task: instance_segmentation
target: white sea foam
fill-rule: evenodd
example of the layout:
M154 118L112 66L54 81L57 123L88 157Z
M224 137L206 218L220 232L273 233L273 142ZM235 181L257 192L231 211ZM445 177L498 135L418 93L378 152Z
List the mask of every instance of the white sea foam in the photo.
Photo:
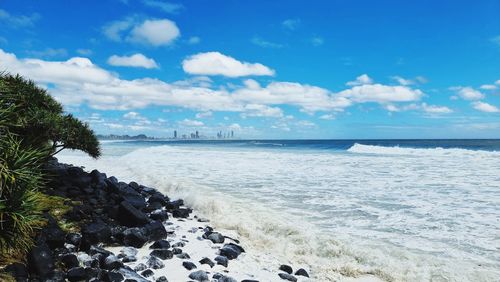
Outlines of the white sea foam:
M405 281L493 281L500 276L500 217L498 209L500 205L500 161L496 152L479 152L456 149L422 149L388 148L355 144L347 153L302 152L295 150L266 150L235 148L190 146L186 147L161 146L140 149L121 156L106 156L98 161L76 156L66 155L61 160L101 170L128 181L135 180L164 190L167 194L181 197L212 221L217 227L238 232L250 248L269 254L276 263L291 263L309 268L318 280L336 280L359 273L376 273L380 278Z

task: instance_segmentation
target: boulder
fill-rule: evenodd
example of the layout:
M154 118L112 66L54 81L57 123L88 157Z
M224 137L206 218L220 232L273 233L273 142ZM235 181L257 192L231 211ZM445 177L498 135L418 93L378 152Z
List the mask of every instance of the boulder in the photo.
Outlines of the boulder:
M164 240L159 240L155 242L148 248L151 249L169 249L170 247L170 243L168 241Z
M289 274L292 274L293 272L293 270L291 266L287 265L281 265L279 268L279 270L283 271Z
M82 267L76 267L69 269L66 275L66 279L70 281L70 282L85 281L86 281L87 275L87 274L84 268Z
M146 263L149 268L156 269L160 269L164 267L164 266L163 262L156 257L154 256L150 256Z
M144 226L144 228L150 241L159 240L167 237L168 235L167 231L162 223L158 221L154 221L154 222L148 224Z
M207 240L208 239L214 243L224 243L224 241L225 239L223 235L217 232L213 232L207 236Z
M111 236L111 231L110 227L106 224L102 222L94 222L87 225L82 228L82 239L85 243L89 245L89 246L95 244L102 242L108 242Z
M220 249L220 255L227 257L229 260L234 259L235 259L243 252L245 252L243 248L241 246L231 243L227 244L225 244L223 248Z
M69 269L80 266L79 265L79 261L76 255L72 254L66 254L61 257L61 261L65 266L68 270Z
M134 271L139 272L144 270L148 268L147 267L144 263L140 263L134 267Z
M123 264L117 257L113 255L109 255L109 256L105 258L103 267L108 270L112 270L121 268L123 265Z
M148 240L148 239L143 229L137 228L130 228L123 231L123 244L126 246L131 246L137 248L141 248Z
M183 200L180 199L178 200L168 202L165 206L166 209L170 211L171 211L179 208L184 205Z
M46 244L41 244L33 247L29 255L29 267L30 271L39 275L42 279L48 277L50 273L54 270L54 263L51 250L49 248Z
M28 271L27 266L21 263L13 263L5 267L5 271L8 273L9 273L14 277L16 281L27 281L28 279Z
M163 260L169 259L173 258L173 252L167 249L155 249L149 254L152 256L157 257Z
M168 213L166 211L160 210L156 210L152 212L151 212L149 216L152 220L159 221L163 222L164 221L168 219Z
M286 273L280 273L278 274L280 278L286 280L294 282L298 281L297 280L297 278L290 274Z
M208 258L207 259L206 257L202 259L198 262L203 265L204 264L208 264L212 269L215 264L213 261Z
M173 210L172 215L175 218L185 218L189 217L189 213L192 211L189 209L183 208L180 208Z
M309 277L309 275L307 271L305 269L301 268L295 272L295 273L296 276L300 276Z
M70 244L74 245L77 248L79 248L82 238L82 235L78 233L68 233L67 235L66 233L66 238L65 238L67 243Z
M146 278L154 275L154 273L151 269L147 269L141 272L141 274L142 276Z
M108 271L104 273L102 279L106 282L120 282L124 280L124 278L122 274L118 272L112 271Z
M161 276L157 278L156 281L157 282L168 282L168 280L165 276Z
M132 247L125 247L120 250L120 254L118 256L119 258L124 257L135 257L137 255L138 251L136 248Z
M128 202L124 201L123 200L120 204L119 208L118 217L118 221L123 225L130 227L135 227L142 226L148 223L149 221L145 213L137 209Z
M188 261L184 261L182 264L187 270L191 270L197 268L197 266L193 263Z
M208 280L208 276L205 271L202 270L198 270L198 271L193 272L189 274L189 278L198 281L203 282Z
M216 256L214 260L218 263L216 264L222 265L226 267L228 267L228 258L224 256Z
M135 195L126 195L122 197L122 200L127 202L131 204L134 207L139 210L144 210L142 209L146 208L146 202L143 196L142 196L138 194L137 195L133 194Z

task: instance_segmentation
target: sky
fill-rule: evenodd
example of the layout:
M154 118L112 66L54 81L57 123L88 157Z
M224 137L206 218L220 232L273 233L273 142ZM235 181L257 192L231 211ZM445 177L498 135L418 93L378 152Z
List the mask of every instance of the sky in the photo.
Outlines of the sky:
M285 138L333 139L402 138L500 138L500 0L464 1L395 1L326 0L320 1L278 0L274 1L198 0L187 1L135 0L80 1L74 0L0 0L0 71L21 74L37 82L63 104L66 111L87 122L98 134L145 134L158 137L171 137L176 129L180 135L198 131L204 137L216 136L217 131L234 132L235 137L271 139Z

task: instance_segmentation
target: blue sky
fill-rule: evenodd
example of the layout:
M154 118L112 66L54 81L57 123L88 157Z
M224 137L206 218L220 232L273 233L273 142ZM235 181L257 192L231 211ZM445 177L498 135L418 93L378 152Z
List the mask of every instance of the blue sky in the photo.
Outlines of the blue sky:
M228 1L206 0L184 1L140 0L78 1L54 1L0 0L0 69L25 75L49 90L64 106L67 111L88 122L100 134L144 134L169 138L175 129L182 135L198 130L203 136L214 136L219 131L234 131L239 138L500 138L500 1Z

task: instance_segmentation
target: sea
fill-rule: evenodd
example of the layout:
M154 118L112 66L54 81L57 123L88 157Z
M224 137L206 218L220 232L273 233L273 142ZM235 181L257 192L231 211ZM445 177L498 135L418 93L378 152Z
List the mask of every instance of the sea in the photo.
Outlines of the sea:
M296 263L309 268L316 281L335 281L343 278L371 275L387 281L500 281L500 140L163 140L148 141L102 141L103 155L99 160L94 160L80 153L64 152L57 156L60 161L99 170L125 181L133 181L154 187L174 198L182 198L216 227L236 231L253 250L267 254L281 263Z

